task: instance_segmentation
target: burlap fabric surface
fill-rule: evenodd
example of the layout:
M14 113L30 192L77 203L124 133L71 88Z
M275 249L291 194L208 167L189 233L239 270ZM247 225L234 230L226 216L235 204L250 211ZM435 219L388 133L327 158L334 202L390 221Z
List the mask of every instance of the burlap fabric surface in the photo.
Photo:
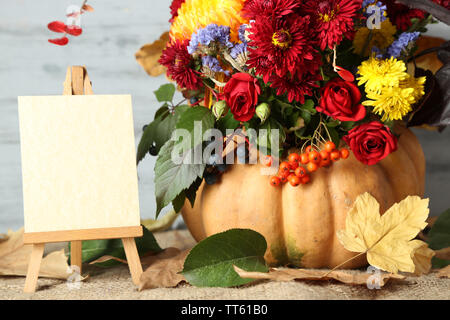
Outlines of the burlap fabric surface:
M370 299L450 299L450 279L438 279L434 273L419 277L408 277L403 281L392 281L382 288L370 290L365 286L350 286L331 281L320 282L306 281L278 282L264 281L238 288L196 288L186 284L182 284L175 288L167 288L146 290L139 292L132 283L129 272L126 266L119 266L107 269L89 266L84 270L91 275L88 281L81 283L79 288L70 287L63 280L39 279L39 290L34 294L23 294L24 277L8 277L0 278L0 299L236 299L240 300L249 299ZM195 244L188 231L171 231L155 234L162 247L174 246L180 248L187 248Z

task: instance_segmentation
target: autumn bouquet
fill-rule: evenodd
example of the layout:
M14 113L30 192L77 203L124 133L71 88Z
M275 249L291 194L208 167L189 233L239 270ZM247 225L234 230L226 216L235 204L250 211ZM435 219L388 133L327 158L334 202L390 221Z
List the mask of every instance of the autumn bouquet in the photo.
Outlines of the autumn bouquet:
M234 186L245 184L229 168L236 161L242 164L256 164L267 169L256 182L279 188L285 183L287 188L314 184L315 171L330 170L341 160L350 159L357 176L361 165L369 167L375 166L398 149L403 134L412 135L405 127L414 126L432 126L442 130L449 122L449 87L450 81L449 44L442 41L437 47L418 50L421 34L429 23L435 23L437 18L448 23L450 3L446 1L424 1L421 8L411 8L393 0L174 0L171 5L171 31L152 44L145 46L137 53L137 59L151 75L166 72L169 79L176 83L184 98L180 103L173 102L175 86L169 83L154 92L163 105L156 113L154 121L146 126L138 149L138 162L148 153L157 157L155 169L157 212L171 203L178 212L188 199L193 207L200 185L224 184L228 173L235 178ZM441 60L438 70L424 70L421 60L427 53L437 53ZM396 195L422 194L423 177L416 180L416 189L406 189ZM222 201L231 194L215 195L222 198L208 208L234 207ZM400 169L402 159L389 162L394 169L384 169L385 174ZM247 201L239 195L225 202ZM248 166L242 166L239 176L243 179ZM218 220L210 226L224 227L224 222ZM311 266L327 266L322 263L310 263ZM261 193L261 198L271 198L268 194ZM308 259L302 253L304 266ZM414 152L409 145L407 152ZM243 202L237 207L245 207Z

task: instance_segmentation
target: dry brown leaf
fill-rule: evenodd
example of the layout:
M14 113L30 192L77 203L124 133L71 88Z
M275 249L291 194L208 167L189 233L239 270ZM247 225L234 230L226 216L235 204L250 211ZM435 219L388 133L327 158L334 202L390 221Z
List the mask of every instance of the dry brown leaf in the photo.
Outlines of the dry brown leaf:
M160 57L169 40L169 32L166 32L161 35L159 39L154 42L150 44L146 44L137 51L135 55L137 61L144 69L149 75L155 77L165 73L166 68L158 63Z
M446 267L439 270L438 271L437 277L438 276L440 278L450 278L450 265L446 266Z
M172 231L159 232L155 233L154 236L161 248L165 248L174 247L179 249L183 251L184 250L190 249L196 245L197 241L192 237L191 233L187 230L170 230Z
M127 260L122 259L109 255L105 255L89 263L90 264L102 263L110 260L114 260L125 264L128 264Z
M448 248L445 248L438 250L435 251L435 257L441 259L446 260L450 260L450 247L446 247Z
M27 268L32 250L32 245L24 245L23 240L23 228L15 232L9 231L7 241L0 242L0 275L17 276L25 276L27 272ZM67 279L71 273L70 268L67 263L67 258L64 253L63 248L59 251L52 252L43 258L40 268L39 276L48 278Z
M355 285L367 285L368 281L373 280L376 275L368 273L356 272L352 273L341 271L335 271L327 272L323 270L303 269L275 268L271 268L268 273L260 272L248 272L233 265L235 271L241 278L260 279L264 279L283 282L295 280L317 280L324 281L333 279L346 284ZM405 279L405 277L401 275L389 273L380 273L379 279L379 285L383 286L387 283L389 279Z
M178 273L183 269L184 262L190 250L181 251L176 248L168 248L163 251L155 255L145 257L142 260L143 265L149 265L149 267L145 270L140 279L139 289L140 291L145 289L173 287L177 286L180 282L185 281L184 275Z
M0 242L3 242L9 239L9 236L5 234L0 234Z
M438 58L436 52L425 55L416 59L416 63L417 67L427 70L431 70L434 73L441 68L443 64ZM442 45L445 41L445 39L427 36L422 36L415 42L418 47L416 52L419 53L424 50L436 47ZM408 70L415 70L413 62L410 62L408 66Z
M425 229L419 232L417 238L421 240L426 241L428 240L428 233L434 224L438 217L439 216L435 216L433 217L428 217L426 221L427 223L427 225Z
M142 225L147 228L147 230L151 231L153 233L165 231L169 229L172 226L176 219L179 215L180 214L174 211L176 210L172 210L166 214L161 218L157 219L141 219L141 225Z

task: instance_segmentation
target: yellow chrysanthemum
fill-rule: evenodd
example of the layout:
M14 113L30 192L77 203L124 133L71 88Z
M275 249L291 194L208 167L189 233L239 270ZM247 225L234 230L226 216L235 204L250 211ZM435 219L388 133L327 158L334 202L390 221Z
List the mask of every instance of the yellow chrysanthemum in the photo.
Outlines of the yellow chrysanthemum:
M424 94L424 85L426 77L415 78L407 73L405 62L392 58L383 60L378 58L372 57L365 61L359 66L358 71L360 75L358 85L365 84L365 90L368 100L361 104L373 107L373 112L382 116L382 121L391 120L400 120L408 113L412 110L412 105L418 102Z
M382 121L391 120L400 120L408 113L413 110L411 106L415 101L414 92L414 88L387 87L380 92L371 92L367 94L367 98L372 99L363 102L362 104L366 106L373 106L373 112L379 115L382 115Z
M357 54L364 56L369 56L373 47L377 47L379 49L384 49L393 43L394 39L394 35L397 31L395 25L394 27L388 18L381 23L381 29L368 29L367 27L363 27L357 30L355 34L353 42L354 52Z
M231 40L237 42L238 40L238 30L241 25L248 22L248 20L241 16L240 12L243 7L245 0L186 0L181 6L178 11L178 15L173 21L170 32L170 36L172 40L181 40L190 39L193 32L208 25L213 23L219 25L229 26L231 30Z
M362 63L358 68L358 72L360 75L358 85L365 84L366 91L371 91L378 92L382 90L382 88L386 86L391 87L399 86L400 82L406 79L408 76L405 63L392 57L389 59L384 60L376 58L372 56L372 57Z
M412 76L408 76L405 80L400 82L400 87L405 88L412 88L413 90L413 94L415 101L414 103L418 102L422 97L425 93L424 89L424 85L426 81L426 77L423 77L415 78Z

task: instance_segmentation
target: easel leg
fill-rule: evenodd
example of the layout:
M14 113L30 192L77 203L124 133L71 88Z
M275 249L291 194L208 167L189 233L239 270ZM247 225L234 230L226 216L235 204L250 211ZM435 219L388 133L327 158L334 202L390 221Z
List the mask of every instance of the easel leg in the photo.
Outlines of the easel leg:
M79 272L81 275L82 271L82 241L71 241L71 266L76 266L79 268Z
M24 289L24 293L34 293L36 289L40 266L43 255L45 244L41 243L39 244L34 244L29 263L28 268Z
M143 272L136 245L134 238L122 238L122 240L127 260L132 278L133 282L135 285L139 285L141 275Z

